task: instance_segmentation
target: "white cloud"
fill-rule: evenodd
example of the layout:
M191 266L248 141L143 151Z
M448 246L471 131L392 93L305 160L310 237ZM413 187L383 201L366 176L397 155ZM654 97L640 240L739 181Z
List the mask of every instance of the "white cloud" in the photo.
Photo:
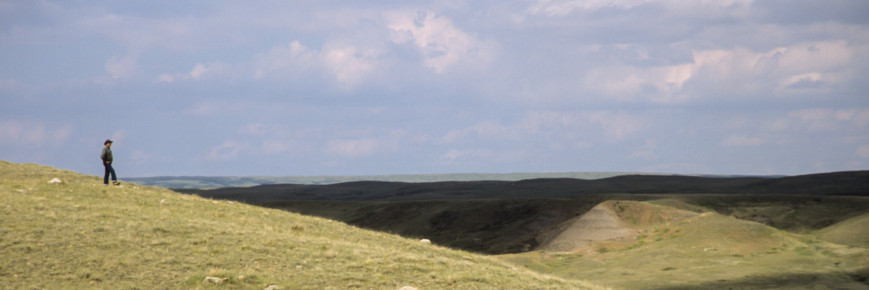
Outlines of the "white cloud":
M437 16L434 12L407 10L403 11L394 11L385 13L385 17L388 23L388 28L393 31L392 41L398 44L413 43L423 55L425 66L440 74L458 68L481 68L487 66L495 57L495 46L493 42L480 40L455 26L450 19L444 16Z
M329 153L352 157L360 157L369 155L375 152L380 147L380 143L378 140L371 138L365 138L361 139L355 139L335 140L328 142L325 150Z
M446 165L455 166L461 166L477 164L493 164L502 165L521 162L527 158L528 154L521 150L511 150L509 149L495 150L487 148L473 148L469 149L451 149L440 156L439 162Z
M494 140L500 139L515 140L545 137L558 140L565 140L573 146L583 146L588 145L580 138L589 138L589 136L579 136L577 132L595 132L604 136L612 141L616 141L624 138L639 131L647 126L641 118L624 112L606 111L582 111L578 112L529 112L522 118L511 125L505 125L496 120L485 120L465 128L450 131L444 136L443 141L448 143L468 141L469 137Z
M258 79L262 79L274 74L284 75L287 71L294 72L305 71L315 66L318 52L309 49L303 45L298 41L293 41L286 45L280 45L270 48L267 52L256 55L249 63L252 71L253 78Z
M691 100L717 98L746 98L766 95L784 97L799 93L813 93L820 99L828 96L822 93L831 91L834 86L853 80L855 72L853 66L854 56L865 49L839 41L798 43L765 51L754 51L744 47L721 49L694 50L691 62L653 66L620 64L606 65L590 68L583 78L584 88L616 100L625 101L644 100L659 103L679 103Z
M325 48L322 56L326 67L328 67L332 74L339 83L352 86L360 82L373 71L377 63L379 52L372 50L365 50L351 46L335 47Z
M267 135L268 131L265 125L261 123L250 123L240 129L239 130L240 133L250 135L261 137Z
M456 149L452 149L442 155L442 159L450 162L461 161L468 159L490 159L497 154L493 150L487 149L470 149L462 150Z
M591 10L595 10L603 8L612 8L627 9L650 2L661 2L650 0L591 0L587 1L573 0L538 0L527 9L532 14L542 14L548 16L565 16L570 14L575 11Z
M676 64L657 66L639 66L623 64L606 65L589 69L583 77L584 88L612 99L622 101L635 101L640 100L661 103L679 103L687 101L691 98L692 94L683 90L685 83L691 81L697 81L698 77L703 77L704 73L717 78L726 79L731 78L735 73L734 71L742 72L746 69L736 69L732 66L749 67L748 63L742 64L734 63L738 60L742 61L742 57L734 56L734 52L723 50L694 52L693 63Z
M857 156L861 157L862 158L869 158L869 145L864 145L857 148L856 151Z
M208 69L203 64L199 63L194 66L190 73L190 76L195 79L199 79L202 75L208 71Z
M301 79L309 80L317 76L326 75L332 78L336 82L346 87L352 87L363 81L377 69L382 52L376 49L366 48L349 44L329 43L324 45L320 50L308 48L298 41L293 41L288 44L275 45L264 52L253 56L248 60L234 65L219 61L212 62L207 64L198 63L187 73L165 73L158 76L154 81L169 83L190 80L202 80L209 76L235 79L240 78L250 80L271 80L281 82L305 82Z
M138 161L138 162L151 160L155 157L154 156L153 154L147 153L141 150L134 150L131 154L130 156L132 161Z
M711 0L693 1L671 0L538 0L527 9L530 14L535 15L542 15L554 17L563 17L579 11L591 11L605 9L613 9L628 10L642 5L651 4L663 4L675 10L692 11L696 14L698 9L704 9L709 10L714 9L727 8L736 6L745 7L751 4L754 0Z
M840 109L818 108L808 108L789 112L785 118L777 118L773 123L772 129L778 131L789 129L789 130L812 131L831 131L851 129L861 129L869 126L869 109Z
M258 109L262 109L262 107L247 101L207 101L198 103L189 108L183 110L183 112L190 115L205 116L228 116L235 115L242 113L254 111Z
M106 101L104 96L125 95L111 100L112 106L129 112L128 116L155 115L141 110L168 109L150 126L136 126L136 138L156 139L165 134L185 131L210 132L199 127L223 124L225 139L203 136L185 145L200 148L199 159L239 159L252 165L227 167L226 171L240 172L256 166L251 163L289 155L305 157L293 170L316 170L324 159L346 156L408 157L427 165L450 160L457 162L441 168L386 168L400 162L349 158L342 170L461 170L469 167L495 171L508 166L475 166L525 153L511 168L550 169L608 163L612 169L631 169L657 162L678 164L692 157L718 171L761 167L739 158L763 155L767 160L750 160L782 172L802 170L818 160L837 165L866 154L869 113L864 92L869 52L866 21L854 10L867 5L842 2L788 5L746 0L543 0L490 3L458 1L443 3L382 2L365 5L316 1L254 3L240 2L174 3L156 11L124 2L106 2L0 1L0 18L6 26L0 33L0 43L6 44L5 66L0 66L0 116L30 121L0 123L0 142L10 154L25 156L36 144L55 143L76 148L63 124L92 128L93 108L82 104ZM197 170L182 151L160 150L159 157L175 172ZM75 158L42 149L31 154L66 158L57 165L77 164ZM797 160L786 155L811 150L813 160ZM400 128L417 136L384 134L391 128ZM117 118L117 126L131 128L132 118ZM130 149L137 157L148 157L152 151ZM385 108L375 114L360 108L366 106ZM212 122L189 122L207 116ZM678 154L690 147L693 154Z
M119 143L123 143L124 137L125 139L128 134L127 131L122 129L122 130L115 131L112 135L110 139L114 141L112 142Z
M446 134L444 138L444 142L459 142L469 136L482 137L487 137L510 138L517 137L517 132L514 127L508 127L495 120L486 120L477 123L466 128L451 131Z
M250 146L248 143L235 141L233 140L229 140L218 146L211 149L206 155L206 159L211 160L219 161L220 160L228 160L236 158L242 150L246 149Z
M120 79L127 78L133 76L136 72L138 68L137 55L135 54L128 54L122 57L115 56L111 58L106 62L105 67L106 70L113 79Z
M54 128L46 128L45 124L28 122L12 121L0 121L0 142L14 144L34 145L51 144L58 145L67 140L71 134L73 129L72 125L65 125Z
M232 71L232 66L222 62L213 62L208 64L198 63L187 73L173 74L165 73L158 76L155 80L157 82L171 83L179 81L194 80L201 80L209 76L215 75L220 76L227 76L230 71Z
M767 51L756 52L745 48L738 48L727 50L712 50L698 51L694 53L694 64L692 68L692 81L698 81L706 86L706 89L718 87L734 94L757 95L766 92L773 93L778 96L786 96L799 91L825 92L831 86L850 80L853 76L852 66L853 56L859 48L850 46L844 42L814 42L794 44L780 47ZM779 86L770 86L769 83L774 83ZM720 84L714 87L714 83Z
M269 139L263 140L262 147L262 152L268 155L286 152L296 149L296 147L292 141L280 140Z
M594 111L583 114L583 119L599 125L604 131L604 135L618 139L623 138L644 128L646 123L636 116L621 112L603 111Z
M760 145L764 143L763 139L756 137L752 137L744 135L732 135L727 138L721 142L721 145L729 147L736 147L755 146Z
M630 158L634 158L646 160L653 160L658 159L658 155L656 152L658 149L657 141L653 140L646 140L644 144L640 146L633 152L629 156Z

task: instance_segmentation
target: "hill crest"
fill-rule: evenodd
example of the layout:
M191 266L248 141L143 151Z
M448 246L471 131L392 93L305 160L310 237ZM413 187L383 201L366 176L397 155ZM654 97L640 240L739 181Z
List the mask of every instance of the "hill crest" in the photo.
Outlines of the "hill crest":
M256 203L276 202L295 200L341 200L345 201L382 200L396 201L401 200L478 199L514 199L575 198L593 194L708 194L825 195L869 196L869 171L854 171L776 178L742 177L718 178L690 176L627 175L591 180L567 178L548 178L513 181L451 181L415 183L376 181L361 181L323 185L278 184L245 187L220 188L207 190L189 189L177 189L181 192L191 193L210 198L228 199Z

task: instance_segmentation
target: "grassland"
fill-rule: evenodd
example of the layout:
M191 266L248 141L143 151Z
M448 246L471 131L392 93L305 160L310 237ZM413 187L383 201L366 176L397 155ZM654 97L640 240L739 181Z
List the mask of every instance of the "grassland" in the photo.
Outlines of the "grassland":
M261 289L272 284L284 289L397 289L406 285L427 289L580 289L600 286L630 289L869 289L869 189L867 171L780 178L741 177L731 179L631 176L595 181L568 179L544 179L517 181L406 183L362 182L319 186L275 185L207 191L189 191L209 198L128 183L118 187L103 187L99 178L41 166L0 163L0 288L222 288ZM617 215L619 221L608 226L625 228L636 234L594 241L560 252L539 250L542 245L579 221L591 208L604 207ZM204 281L207 276L222 279L222 285ZM436 246L420 244L418 238L430 238ZM59 184L47 183L53 178L64 180ZM481 255L442 246L490 254Z
M0 161L0 284L4 288L78 289L83 288L128 289L228 288L237 289L261 289L274 284L283 289L340 289L355 288L396 289L407 285L425 289L468 289L491 288L516 289L584 289L597 287L575 279L556 278L513 266L496 258L425 244L390 234L360 229L340 222L223 200L212 200L162 189L127 183L120 186L103 187L99 178L32 164L23 165ZM204 281L207 277L217 277L221 284ZM62 183L48 183L54 178L61 179Z
M548 273L567 278L580 277L596 284L625 289L787 289L866 289L866 271L869 266L869 252L866 248L839 244L819 240L815 236L794 234L754 222L743 220L709 211L691 214L686 211L652 202L611 201L607 203L626 223L627 227L640 233L634 238L596 241L590 245L565 252L537 251L500 256L506 260L543 273Z
M408 237L427 237L441 245L492 254L524 268L569 279L582 279L600 285L628 289L869 289L869 239L868 230L869 196L727 194L589 194L570 199L480 199L381 201L354 200L350 201L296 200L266 203L262 205L343 221L368 228L397 233ZM596 241L585 247L562 252L540 250L551 236L559 234L565 224L582 216L601 203L617 211L624 224L638 233L632 238Z

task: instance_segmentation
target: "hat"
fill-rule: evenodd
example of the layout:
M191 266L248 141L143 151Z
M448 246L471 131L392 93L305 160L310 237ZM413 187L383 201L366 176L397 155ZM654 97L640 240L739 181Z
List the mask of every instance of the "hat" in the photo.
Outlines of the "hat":
M109 139L107 139L104 143L104 145L109 143L113 143L113 141Z

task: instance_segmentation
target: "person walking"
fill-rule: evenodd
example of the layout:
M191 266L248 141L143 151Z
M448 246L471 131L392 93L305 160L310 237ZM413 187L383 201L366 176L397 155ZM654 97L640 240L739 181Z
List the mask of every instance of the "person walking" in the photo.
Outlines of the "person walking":
M112 184L117 185L121 184L117 181L117 179L115 171L112 166L113 159L113 155L111 150L111 146L114 141L107 139L104 143L105 146L102 151L101 156L102 161L105 168L104 181L104 185L108 186L109 182L109 177L111 174Z

